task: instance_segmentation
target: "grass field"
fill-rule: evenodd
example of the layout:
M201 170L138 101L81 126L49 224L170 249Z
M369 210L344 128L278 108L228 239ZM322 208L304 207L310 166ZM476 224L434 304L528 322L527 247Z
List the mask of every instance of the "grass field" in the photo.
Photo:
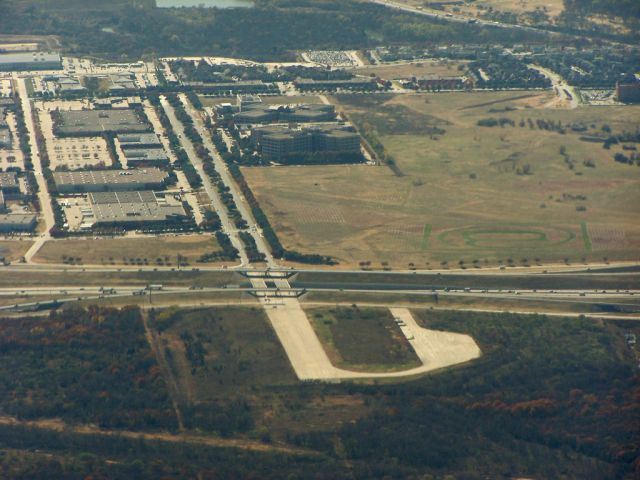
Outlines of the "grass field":
M351 370L362 371L386 371L403 370L421 365L420 361L399 328L395 323L393 317L388 309L357 308L315 309L306 310L317 333L334 365Z
M262 308L234 306L202 309L170 309L158 312L150 323L156 334L156 347L167 361L166 373L176 392L186 427L206 431L215 431L225 436L235 433L248 433L262 423L261 418L267 415L273 416L272 406L279 403L268 391L277 387L289 387L296 384L297 380L284 351L270 325Z
M0 258L5 258L5 260L13 262L20 259L28 250L33 243L32 241L28 240L0 240Z
M178 255L184 257L181 264L195 265L199 257L204 254L219 250L217 242L212 235L184 235L182 236L164 236L160 237L97 239L70 239L47 241L34 259L38 263L52 263L59 264L64 263L90 265L105 265L178 266Z
M286 248L334 256L346 267L369 261L372 268L457 266L594 261L620 259L637 260L640 249L640 213L631 207L640 199L640 168L613 161L617 146L606 151L600 144L581 140L581 136L600 134L607 126L615 134L640 128L640 106L582 107L572 111L543 108L553 97L547 92L476 92L464 93L358 96L340 96L335 100L361 128L374 131L396 163L396 173L385 167L358 166L247 168L243 171ZM514 126L488 128L477 125L477 121L488 118L512 119ZM565 134L539 128L536 121L562 122ZM587 129L574 132L569 125Z
M223 393L236 393L257 386L295 383L296 378L285 354L262 309L258 307L240 307L197 309L166 310L157 314L152 326L159 332L174 375L180 384L188 402L193 403L212 400Z
M442 76L458 76L464 74L464 66L466 62L459 62L447 60L425 60L416 62L377 66L371 66L362 68L354 69L353 72L360 75L367 75L374 74L382 79L389 80L419 76L435 75Z

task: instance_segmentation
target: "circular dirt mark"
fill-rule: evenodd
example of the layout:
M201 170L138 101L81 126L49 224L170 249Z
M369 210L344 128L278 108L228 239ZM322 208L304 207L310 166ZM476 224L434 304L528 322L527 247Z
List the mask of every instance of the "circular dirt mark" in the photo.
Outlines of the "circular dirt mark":
M576 235L573 231L567 228L548 226L520 225L504 225L500 226L473 226L444 231L438 236L439 240L452 246L463 247L473 247L493 250L527 248L542 248L560 245L575 239Z

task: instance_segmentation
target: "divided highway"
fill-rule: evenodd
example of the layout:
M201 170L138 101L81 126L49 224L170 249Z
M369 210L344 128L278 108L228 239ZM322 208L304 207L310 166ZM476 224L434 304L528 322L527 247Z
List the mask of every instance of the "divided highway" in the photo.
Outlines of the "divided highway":
M184 135L184 126L178 119L173 108L164 96L160 96L160 100L162 107L165 111L174 131L179 138L180 144L187 154L190 161L202 179L203 187L209 198L215 211L218 213L224 230L229 236L231 242L238 251L241 259L241 265L246 267L249 263L245 250L234 223L230 218L227 210L220 198L219 193L204 170L203 163L196 153L193 143Z
M544 29L523 25L498 22L498 21L479 19L474 17L451 13L443 12L438 10L430 9L426 7L413 7L403 3L386 0L368 0L372 3L375 3L389 8L423 16L435 19L443 20L457 23L476 24L480 25L506 29L530 31L544 33L555 33Z
M236 183L231 176L226 165L215 147L205 126L201 115L189 101L186 95L180 93L179 97L188 113L194 121L194 126L203 139L204 145L210 152L214 160L214 165L222 180L229 190L240 213L251 228L248 231L255 240L258 250L265 255L267 265L272 268L277 266L268 246L260 234L257 224L245 199Z
M33 116L33 110L26 85L27 77L19 77L14 72L14 81L17 85L17 89L19 94L25 122L28 133L31 150L34 173L39 188L38 195L38 201L40 205L40 209L45 223L44 227L45 231L39 236L31 247L25 254L25 258L26 262L30 262L32 258L39 250L45 242L51 238L50 233L51 228L55 225L55 219L48 191L47 183L44 176L39 149L36 139L37 138Z

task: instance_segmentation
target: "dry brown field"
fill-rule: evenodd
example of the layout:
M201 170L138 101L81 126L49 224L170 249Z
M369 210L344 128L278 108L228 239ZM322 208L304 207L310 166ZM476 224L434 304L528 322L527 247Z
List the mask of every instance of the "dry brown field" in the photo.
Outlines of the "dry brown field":
M186 262L190 265L196 265L199 257L204 254L219 250L219 246L212 235L181 235L179 236L137 237L85 239L73 239L53 240L46 242L33 260L37 263L51 263L55 264L66 263L89 265L103 265L178 266L177 255L186 256Z
M244 168L246 177L285 246L303 252L335 256L342 266L355 266L368 261L372 267L409 267L517 265L614 260L638 260L640 249L640 211L631 207L640 201L640 167L614 162L613 154L623 151L619 145L605 150L601 144L582 140L585 136L602 135L607 127L615 134L640 128L640 106L582 107L575 110L544 109L553 96L546 92L476 92L435 94L343 96L333 100L362 128L374 131L396 163L396 172L384 166L331 166ZM476 125L479 119L506 118L514 124L489 128ZM563 125L563 133L538 127L538 121Z
M26 253L33 243L31 240L17 240L0 240L0 258L4 257L8 261L12 262L20 259Z
M395 64L388 64L376 66L370 66L351 70L355 73L361 75L368 75L373 74L385 80L389 80L432 75L447 77L463 75L465 72L465 66L467 62L462 62L446 60L423 60L408 63L404 62Z

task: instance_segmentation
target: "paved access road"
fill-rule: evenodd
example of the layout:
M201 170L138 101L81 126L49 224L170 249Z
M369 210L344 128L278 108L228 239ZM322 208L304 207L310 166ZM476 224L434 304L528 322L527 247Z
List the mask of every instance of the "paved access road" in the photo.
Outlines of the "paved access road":
M251 228L248 231L254 239L258 250L265 255L267 265L272 268L277 266L269 248L261 235L258 234L259 230L250 208L236 183L233 179L219 153L215 147L204 124L201 114L192 105L184 94L180 94L179 96L187 112L194 121L194 126L203 139L204 145L210 152L214 160L214 164L215 168L220 175L223 182L228 188L236 204L237 209Z
M364 378L396 378L417 375L445 367L466 362L479 357L482 353L474 340L469 335L428 330L418 326L408 308L391 309L392 314L403 321L401 329L422 363L421 366L401 371L380 373L351 371L335 367L331 362L311 325L307 316L297 299L283 299L263 299L262 302L266 312L287 354L296 374L300 380L323 380L323 381Z
M530 26L508 23L504 23L497 21L480 19L473 17L431 9L420 7L415 7L399 2L387 0L369 0L370 2L385 6L396 10L400 10L409 13L421 15L426 17L458 23L471 23L486 26L491 26L499 28L515 30L523 30L535 32L550 33L555 33L543 29Z
M568 103L568 108L573 109L578 107L580 103L579 97L575 87L569 85L563 77L549 69L538 65L530 65L529 68L537 71L549 79L552 83L552 87L556 93L558 100ZM553 105L552 101L549 105Z
M219 194L216 188L213 184L209 176L205 173L202 161L198 156L192 142L184 135L184 126L177 118L174 110L165 97L161 95L160 99L162 107L165 111L174 131L179 138L182 147L188 155L189 159L201 178L203 183L203 188L209 197L214 209L219 215L224 231L228 234L232 244L238 250L241 260L241 265L245 266L249 264L248 258L238 234L234 223L230 218L227 210L220 199Z
M26 127L28 132L32 155L32 160L34 167L34 174L39 188L38 197L41 213L41 217L45 224L45 232L37 238L34 243L25 254L25 261L30 262L32 258L39 250L45 242L51 238L49 231L55 224L55 219L49 195L46 181L44 177L39 149L36 140L36 133L31 100L29 99L28 92L26 85L27 78L22 77L20 78L14 73L14 78L20 97L22 107L24 114Z
M409 310L405 308L390 308L391 312L403 333L412 346L422 363L422 367L417 367L417 374L465 362L480 357L481 350L471 336L463 334L426 329L419 326Z

